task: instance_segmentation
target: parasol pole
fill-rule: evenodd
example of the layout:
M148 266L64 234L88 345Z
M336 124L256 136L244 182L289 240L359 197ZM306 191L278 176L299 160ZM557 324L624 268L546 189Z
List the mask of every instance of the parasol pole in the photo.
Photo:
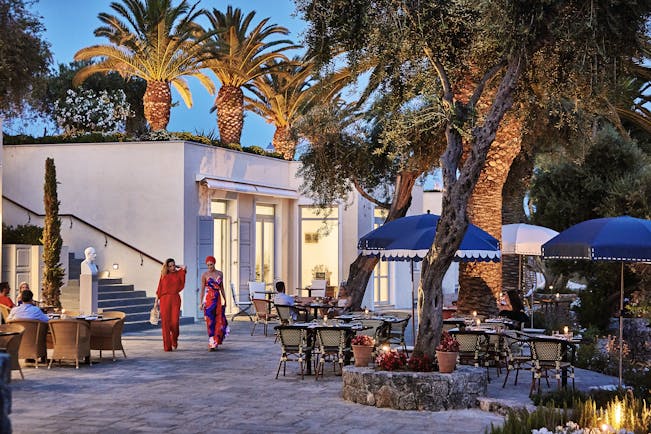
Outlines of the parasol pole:
M414 296L414 262L413 257L410 262L411 276L411 299L412 321L412 333L413 345L415 346L416 335L415 332L415 319Z
M623 324L624 302L624 264L622 260L621 264L620 285L620 302L619 325L619 388L622 389L622 382L623 360Z

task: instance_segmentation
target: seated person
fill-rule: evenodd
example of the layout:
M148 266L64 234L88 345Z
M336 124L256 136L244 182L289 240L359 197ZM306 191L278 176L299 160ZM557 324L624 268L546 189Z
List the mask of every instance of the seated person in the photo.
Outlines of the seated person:
M520 329L522 324L527 322L531 319L524 313L524 306L517 293L517 291L513 290L509 290L507 293L508 300L508 304L510 304L510 309L504 309L499 312L499 316L505 317L510 319L515 322L514 326L516 329Z
M7 306L8 308L12 308L16 306L15 305L9 296L10 291L10 287L8 283L9 282L1 282L0 285L0 304Z
M352 297L348 290L345 286L341 286L339 290L336 306L329 312L332 315L340 315L345 313L350 310L350 307L352 303Z
M280 281L275 284L276 292L277 292L273 300L274 304L278 305L293 306L296 304L294 298L286 294L286 290L284 282ZM297 320L297 314L295 309L291 309L291 315L293 320Z
M44 322L48 322L49 319L47 315L43 313L39 307L33 304L33 294L31 290L27 289L22 292L21 297L22 304L13 308L9 313L8 320L36 320Z
M22 292L26 289L30 289L29 285L27 282L23 281L19 284L18 294L16 298L16 305L18 305L22 304L21 296Z

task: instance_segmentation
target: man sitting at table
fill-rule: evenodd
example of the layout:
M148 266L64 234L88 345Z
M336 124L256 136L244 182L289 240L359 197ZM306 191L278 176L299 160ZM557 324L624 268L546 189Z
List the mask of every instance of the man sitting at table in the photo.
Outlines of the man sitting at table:
M31 290L25 289L21 294L21 298L22 304L13 308L9 313L8 320L36 320L44 322L48 322L49 319L47 315L41 311L39 307L33 304L33 294Z
M15 305L9 296L10 291L10 287L8 282L1 282L0 285L0 304L2 304L11 309L15 306Z
M277 292L273 300L274 304L279 305L294 306L295 304L294 298L286 294L286 290L284 282L279 281L275 284L276 292ZM290 309L292 319L295 320L297 319L297 314L295 309Z

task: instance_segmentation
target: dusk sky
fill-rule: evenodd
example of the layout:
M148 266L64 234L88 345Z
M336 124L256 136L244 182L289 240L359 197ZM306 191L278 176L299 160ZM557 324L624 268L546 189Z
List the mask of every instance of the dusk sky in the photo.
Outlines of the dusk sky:
M105 38L96 38L92 32L100 25L97 15L101 12L113 12L110 6L111 0L39 0L34 7L34 11L41 16L46 30L44 37L51 45L55 65L71 62L77 50L90 45L106 43ZM256 16L250 28L266 17L271 17L270 22L287 27L291 31L289 38L296 42L300 42L305 23L292 15L294 11L294 4L292 0L233 0L229 2L213 0L201 0L199 6L209 10L215 8L225 11L228 4L245 12L256 11ZM194 107L188 110L176 91L172 91L173 101L180 103L172 109L169 131L209 132L214 129L217 133L216 114L208 112L214 101L214 96L210 96L204 88L193 78L188 79L192 92ZM256 145L266 148L272 140L274 128L256 115L246 113L242 142L244 146ZM42 131L31 133L42 135ZM178 0L173 3L178 4Z

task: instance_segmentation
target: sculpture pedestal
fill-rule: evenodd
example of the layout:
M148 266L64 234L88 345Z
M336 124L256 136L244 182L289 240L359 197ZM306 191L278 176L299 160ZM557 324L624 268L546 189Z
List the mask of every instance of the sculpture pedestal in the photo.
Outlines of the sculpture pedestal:
M98 312L98 284L97 275L85 274L80 274L80 288L79 309L81 313L89 314Z

